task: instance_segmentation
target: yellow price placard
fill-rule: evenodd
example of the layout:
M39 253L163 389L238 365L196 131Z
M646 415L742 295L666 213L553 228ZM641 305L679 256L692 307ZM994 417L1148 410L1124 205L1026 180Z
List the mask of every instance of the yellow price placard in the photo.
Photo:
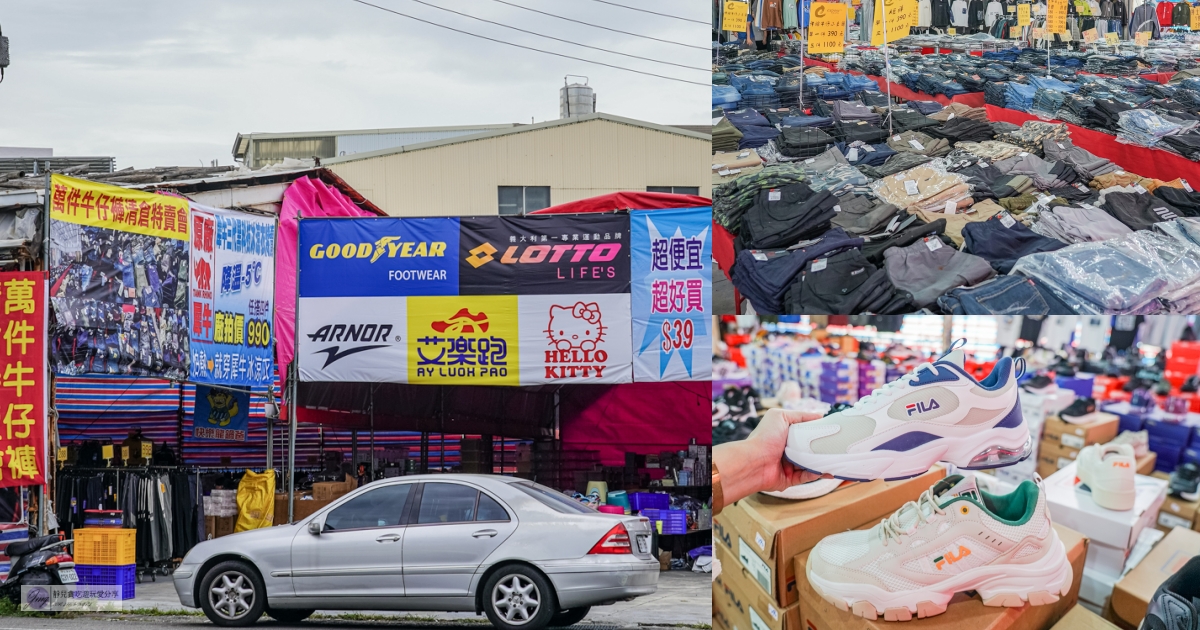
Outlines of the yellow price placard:
M124 461L128 461L130 458L130 450L128 446L121 446L121 459Z
M1115 46L1119 44L1119 35L1113 32L1109 32L1105 34L1105 39L1107 44Z
M1067 31L1066 25L1067 5L1067 0L1049 0L1047 10L1046 30L1050 33L1063 33Z
M1195 32L1200 30L1200 11L1192 11L1190 14L1190 19L1189 26L1191 31Z
M1094 28L1083 31L1082 34L1085 42L1092 43L1098 41L1099 37L1098 31Z
M1151 37L1151 33L1146 31L1135 33L1135 44L1138 46L1147 46Z
M1017 7L1018 26L1028 26L1030 23L1030 4L1019 4Z
M836 53L844 51L844 46L847 17L847 6L841 3L821 2L815 2L810 7L810 13L807 51L814 54L823 53Z
M68 449L65 447L59 447L57 453L57 459L61 462L65 462L68 458Z
M882 45L886 42L890 43L909 35L911 28L917 26L918 14L918 5L917 0L880 0L876 2L872 30L872 45L877 46ZM885 37L883 22L885 12L880 7L886 3L887 32Z
M726 0L723 5L722 26L723 30L735 32L745 32L747 29L747 25L749 10L749 3L737 0Z
M102 459L112 459L114 456L114 449L113 445L102 445Z
M1045 39L1046 35L1045 28L1035 27L1033 30L1033 36L1035 40Z
M148 441L142 441L140 444L140 448L141 458L146 459L150 459L152 455L153 444Z

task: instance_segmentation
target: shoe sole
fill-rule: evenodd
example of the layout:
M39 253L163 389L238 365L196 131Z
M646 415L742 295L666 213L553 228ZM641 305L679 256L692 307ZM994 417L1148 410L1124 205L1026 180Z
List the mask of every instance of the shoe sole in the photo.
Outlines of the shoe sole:
M1014 564L978 567L946 581L941 585L932 585L921 590L898 593L884 593L880 588L861 584L823 584L820 578L813 575L809 565L805 570L810 585L818 595L838 609L869 620L903 621L934 616L945 612L952 597L958 592L977 591L984 606L999 607L1022 607L1027 603L1032 606L1054 603L1070 592L1074 577L1073 568L1067 558L1062 544L1055 534L1049 543L1057 546L1040 561L1026 565ZM864 595L869 590L879 591L886 600ZM839 586L847 590L851 595L840 595L836 592Z
M910 451L873 451L844 454L828 454L794 453L785 448L785 458L796 467L821 475L829 474L835 478L852 481L869 481L877 479L892 481L911 478L923 474L939 461L951 463L964 470L980 470L1006 467L1019 463L1032 455L1035 445L1023 419L1020 426L984 432L969 439L948 437L930 442Z

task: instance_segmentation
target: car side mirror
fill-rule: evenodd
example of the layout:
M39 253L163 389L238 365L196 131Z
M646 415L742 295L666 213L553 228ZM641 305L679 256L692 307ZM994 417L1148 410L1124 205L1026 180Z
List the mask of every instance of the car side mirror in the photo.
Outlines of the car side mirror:
M308 526L308 530L310 534L315 535L320 535L322 531L322 524L319 520L314 519L314 520L309 522Z

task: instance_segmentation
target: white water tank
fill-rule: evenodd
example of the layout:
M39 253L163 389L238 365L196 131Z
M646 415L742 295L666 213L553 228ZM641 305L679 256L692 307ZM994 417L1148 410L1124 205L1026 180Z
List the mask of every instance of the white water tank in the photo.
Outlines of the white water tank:
M560 90L560 118L590 114L596 112L596 97L593 89L585 83L566 83Z

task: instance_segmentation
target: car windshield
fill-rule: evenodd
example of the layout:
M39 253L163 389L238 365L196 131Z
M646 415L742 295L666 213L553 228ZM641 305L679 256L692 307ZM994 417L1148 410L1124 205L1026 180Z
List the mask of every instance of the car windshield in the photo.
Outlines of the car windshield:
M513 487L517 488L547 506L561 513L593 513L591 509L562 494L542 485L526 481L511 483Z

